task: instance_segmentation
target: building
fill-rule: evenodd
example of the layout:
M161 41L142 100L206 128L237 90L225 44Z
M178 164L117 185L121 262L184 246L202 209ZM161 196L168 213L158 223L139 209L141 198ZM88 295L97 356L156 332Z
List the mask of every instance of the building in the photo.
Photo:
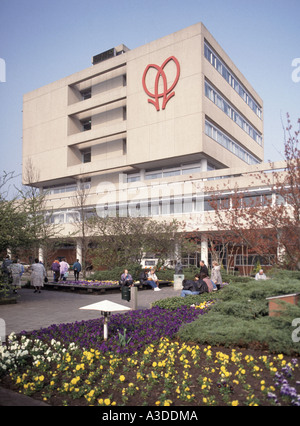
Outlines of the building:
M269 166L262 164L264 157L263 118L263 101L203 24L200 23L132 50L121 45L95 56L91 67L24 95L23 116L23 160L24 174L29 161L38 172L38 179L30 183L48 192L48 203L55 211L51 220L64 224L64 234L70 233L76 212L73 200L78 183L83 181L88 191L86 209L92 213L96 206L98 215L128 215L179 218L188 222L191 230L195 220L203 230L207 229L205 213L208 208L205 186L208 180L228 179L233 184L236 180L247 188L248 180L246 174ZM203 240L201 256L207 259L207 242ZM80 247L77 243L76 255L80 257Z

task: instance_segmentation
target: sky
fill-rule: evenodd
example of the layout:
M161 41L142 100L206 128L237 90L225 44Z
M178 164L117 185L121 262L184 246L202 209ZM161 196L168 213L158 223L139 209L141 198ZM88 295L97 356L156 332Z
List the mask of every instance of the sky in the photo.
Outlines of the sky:
M300 113L300 0L127 0L0 0L0 176L6 171L20 175L22 171L22 106L24 94L91 66L91 57L122 43L133 49L199 22L203 23L264 101L264 126L265 162L283 160L284 133L283 128L286 124L286 114L289 113L295 130ZM22 179L18 178L14 181L18 187Z

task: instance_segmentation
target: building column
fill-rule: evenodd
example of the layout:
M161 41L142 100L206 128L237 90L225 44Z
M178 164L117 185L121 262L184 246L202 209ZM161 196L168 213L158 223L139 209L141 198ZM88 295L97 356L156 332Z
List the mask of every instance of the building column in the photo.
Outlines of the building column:
M76 260L77 258L82 265L82 244L80 240L77 240L76 243Z
M206 158L202 158L200 162L201 166L201 172L203 172L207 171L207 160Z
M141 181L145 181L145 169L140 169L140 177Z
M44 263L44 251L42 247L39 247L38 253L39 261L43 263Z
M203 236L201 236L201 259L199 260L203 260L206 265L208 265L208 241L207 237Z

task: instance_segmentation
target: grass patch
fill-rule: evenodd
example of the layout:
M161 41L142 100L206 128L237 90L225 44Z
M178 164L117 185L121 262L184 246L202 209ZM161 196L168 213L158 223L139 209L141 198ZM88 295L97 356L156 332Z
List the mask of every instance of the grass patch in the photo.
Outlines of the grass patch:
M296 318L300 318L300 306L295 306L282 302L284 313L279 317L268 317L268 297L300 292L299 273L280 273L272 279L264 282L232 283L217 294L218 302L212 306L210 312L204 317L199 318L191 324L181 327L178 334L183 341L192 341L203 344L230 346L236 346L265 349L275 353L300 354L300 343L292 342L292 334L294 330L291 322Z

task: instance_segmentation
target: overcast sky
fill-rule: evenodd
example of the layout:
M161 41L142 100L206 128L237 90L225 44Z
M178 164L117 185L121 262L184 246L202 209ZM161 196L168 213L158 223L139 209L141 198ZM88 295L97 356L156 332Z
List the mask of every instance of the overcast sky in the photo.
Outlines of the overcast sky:
M286 112L290 113L294 128L300 115L300 0L121 0L0 0L0 142L1 146L0 171L14 171L19 174L22 168L22 110L23 94L91 66L91 57L121 43L132 49L199 22L204 24L258 93L264 102L265 161L282 159L284 135L281 120L286 121Z

